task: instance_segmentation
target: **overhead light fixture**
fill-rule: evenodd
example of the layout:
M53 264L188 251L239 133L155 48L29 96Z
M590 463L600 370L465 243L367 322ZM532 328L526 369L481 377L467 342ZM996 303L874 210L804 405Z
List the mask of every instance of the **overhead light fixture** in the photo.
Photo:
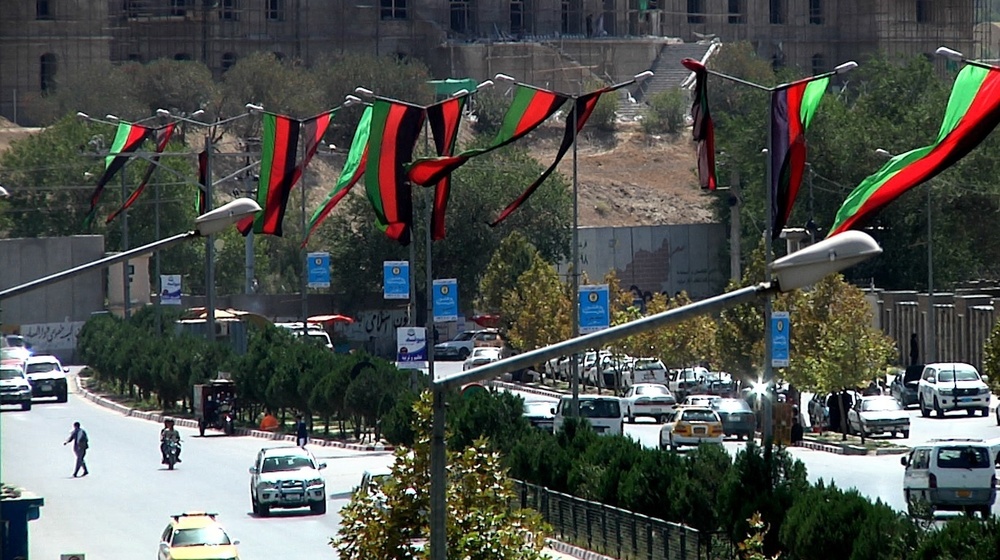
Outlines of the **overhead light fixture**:
M849 72L854 69L858 67L858 63L854 61L848 61L837 66L833 71L837 74L843 74Z
M958 51L951 49L947 47L942 46L935 50L936 55L944 57L951 61L958 62L962 62L965 58L964 54Z

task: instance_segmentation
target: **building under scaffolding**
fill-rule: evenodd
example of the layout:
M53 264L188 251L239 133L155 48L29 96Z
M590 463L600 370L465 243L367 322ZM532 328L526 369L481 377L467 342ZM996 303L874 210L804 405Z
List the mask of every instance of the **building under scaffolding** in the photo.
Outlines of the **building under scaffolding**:
M218 76L244 56L260 50L311 64L323 58L349 53L407 56L424 60L437 78L458 77L486 78L501 70L525 81L578 92L591 80L620 80L644 69L673 70L681 43L749 41L776 66L796 67L803 73L825 71L844 61L881 51L892 57L929 56L943 44L972 56L1000 57L1000 28L990 22L989 0L600 0L76 0L5 0L0 20L0 116L23 121L18 109L52 90L67 73L84 72L99 62L144 62L161 58L202 61Z

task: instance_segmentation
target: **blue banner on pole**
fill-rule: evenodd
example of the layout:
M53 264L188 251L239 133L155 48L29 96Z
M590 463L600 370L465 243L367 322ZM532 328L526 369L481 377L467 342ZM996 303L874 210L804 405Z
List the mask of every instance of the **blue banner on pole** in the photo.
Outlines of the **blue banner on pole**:
M772 354L771 363L772 367L788 367L790 363L790 320L788 312L773 312L771 318L771 338Z
M449 322L458 320L458 300L457 279L441 279L433 281L433 313L435 322Z
M384 261L383 272L384 270L383 287L384 299L410 299L409 261Z
M330 275L330 260L329 253L325 252L316 252L307 254L308 272L307 280L309 288L327 288L331 286Z
M579 333L588 333L606 329L610 326L609 289L607 284L601 285L585 285L579 287Z

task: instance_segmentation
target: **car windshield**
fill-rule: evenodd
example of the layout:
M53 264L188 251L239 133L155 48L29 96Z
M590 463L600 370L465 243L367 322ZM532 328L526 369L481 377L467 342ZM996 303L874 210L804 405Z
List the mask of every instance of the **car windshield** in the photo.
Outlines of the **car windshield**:
M301 456L283 456L281 457L269 457L265 458L261 469L262 473L298 470L302 468L313 468L312 462L309 458Z
M889 397L884 398L868 399L862 400L861 407L861 411L891 411L902 410L901 406L895 398Z
M663 367L658 360L653 360L645 361L639 360L641 361L637 361L634 367L635 370L642 370L663 369Z
M989 455L987 448L983 447L969 446L951 446L938 449L938 465L942 468L987 468L991 466Z
M717 421L715 414L707 410L687 410L682 412L681 421L692 422L713 422Z
M17 379L22 378L22 373L17 369L0 369L0 379L6 380Z
M175 530L171 544L171 546L176 547L211 545L231 545L231 541L221 527L214 526L199 528Z
M621 416L620 405L617 400L601 399L582 400L582 398L579 403L581 417L592 418L618 418Z
M492 348L477 348L473 353L474 356L479 357L489 357L496 356L498 353L496 349Z
M58 369L57 365L48 361L43 363L33 363L27 365L27 373L29 374L42 373L52 371L57 371Z
M665 386L659 385L643 385L636 387L636 395L653 396L667 396L671 394Z
M941 370L938 378L939 382L970 381L974 381L979 379L979 375L975 370L963 369L958 369L952 370Z
M452 341L467 341L472 339L475 333L466 331L468 332L463 332L457 335Z
M723 399L718 402L717 407L720 410L728 412L750 412L751 408L747 402L739 399Z

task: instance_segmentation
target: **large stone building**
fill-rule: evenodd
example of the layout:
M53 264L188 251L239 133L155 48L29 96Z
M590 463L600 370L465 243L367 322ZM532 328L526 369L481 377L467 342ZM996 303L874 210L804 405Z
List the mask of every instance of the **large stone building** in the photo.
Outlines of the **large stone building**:
M4 0L0 20L0 115L15 120L19 106L55 87L63 73L84 69L96 61L147 61L160 58L203 61L218 75L248 53L265 50L310 64L322 57L354 52L415 56L428 62L436 76L485 78L501 70L527 81L575 92L588 79L622 79L646 68L673 69L681 53L675 43L717 38L724 42L747 40L777 65L795 66L805 73L827 70L841 62L878 51L900 56L929 55L942 44L972 55L988 51L979 44L993 44L993 26L983 26L974 34L975 24L988 20L987 0Z

